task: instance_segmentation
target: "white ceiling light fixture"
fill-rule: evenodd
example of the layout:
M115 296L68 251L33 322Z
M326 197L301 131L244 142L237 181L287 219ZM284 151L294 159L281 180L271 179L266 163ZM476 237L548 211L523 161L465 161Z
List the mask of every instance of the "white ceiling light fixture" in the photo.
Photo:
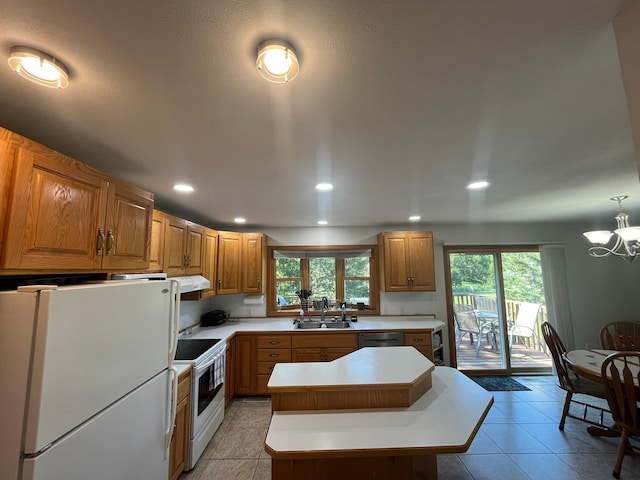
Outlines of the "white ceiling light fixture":
M333 185L330 183L318 183L315 188L319 191L329 191L333 189Z
M67 87L69 83L69 73L67 67L60 61L50 55L29 47L15 46L11 48L8 65L17 73L24 78L43 86L60 89Z
M610 200L618 202L618 213L615 217L618 228L612 232L603 230L584 232L583 235L591 242L593 246L589 248L589 254L594 257L599 258L613 255L621 257L630 262L640 255L640 227L635 227L629 226L629 216L623 211L621 202L629 197L626 195L611 197ZM615 234L615 244L610 248L606 247Z
M474 190L486 188L490 185L488 181L475 181L477 182L473 182L468 185L467 184L467 189Z
M242 224L246 223L246 219L242 217L236 217L235 219L234 217L234 222L238 224Z
M418 215L413 215L409 217L409 220L412 221L418 221L422 218Z
M184 193L190 193L194 191L194 189L191 185L183 184L175 184L173 187L176 191Z
M324 220L319 220L318 219L317 224L323 226L328 224L328 221Z
M258 71L262 77L271 82L278 83L286 83L294 79L299 72L299 62L295 51L292 46L283 40L276 39L272 39L263 42L259 45L256 63Z

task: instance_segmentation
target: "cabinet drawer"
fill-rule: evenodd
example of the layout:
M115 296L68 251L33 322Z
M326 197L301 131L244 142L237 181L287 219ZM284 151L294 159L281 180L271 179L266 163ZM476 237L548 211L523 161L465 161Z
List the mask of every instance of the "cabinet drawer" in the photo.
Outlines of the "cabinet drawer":
M291 349L258 349L257 354L257 362L270 361L274 361L287 362L291 360Z
M178 384L178 388L177 401L179 403L190 394L191 380L190 375L190 371L188 376L183 379L181 378Z
M282 348L291 348L291 335L282 335L280 336L257 336L257 348L261 349Z
M312 334L302 333L295 336L292 340L292 348L333 347L357 348L357 335L352 333L328 334Z
M271 375L275 366L277 362L259 362L257 365L257 374L260 375Z
M405 339L405 344L418 347L425 346L431 346L432 342L432 338L430 333L405 333L404 337Z

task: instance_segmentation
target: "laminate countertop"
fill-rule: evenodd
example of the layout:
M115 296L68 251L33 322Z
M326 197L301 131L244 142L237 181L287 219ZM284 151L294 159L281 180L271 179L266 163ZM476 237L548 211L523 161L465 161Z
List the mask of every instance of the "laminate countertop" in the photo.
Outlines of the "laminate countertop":
M350 328L338 329L296 329L293 324L294 318L275 317L271 318L246 318L234 319L215 327L194 327L191 334L182 333L179 338L212 338L227 339L240 332L249 333L264 333L268 332L305 334L330 332L359 333L378 330L387 330L391 331L400 330L443 329L445 323L430 316L402 316L366 317L360 316L357 322L351 322Z

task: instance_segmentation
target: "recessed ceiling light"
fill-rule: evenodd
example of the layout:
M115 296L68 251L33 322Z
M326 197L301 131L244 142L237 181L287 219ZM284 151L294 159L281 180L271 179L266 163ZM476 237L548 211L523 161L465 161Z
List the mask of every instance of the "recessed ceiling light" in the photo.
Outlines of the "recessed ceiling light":
M418 215L413 215L409 217L409 220L412 221L418 221L422 218Z
M320 191L329 191L333 189L333 185L329 183L318 183L315 188Z
M185 184L176 184L173 186L174 190L185 193L189 193L194 191L194 189L192 186Z
M234 222L240 224L242 224L246 222L246 219L242 217L236 217L235 219L234 217Z
M476 189L480 189L485 188L489 186L489 182L487 181L479 181L471 183L467 186L467 189L472 189L472 190Z
M11 48L8 64L11 68L22 77L40 85L48 87L61 89L67 87L69 83L68 78L69 73L67 67L60 61L50 55L29 47L15 46Z
M324 220L320 220L316 223L319 225L327 225L328 223L328 221Z
M261 76L267 80L276 83L286 83L296 77L299 71L299 65L296 53L292 46L283 40L272 39L259 44L256 66Z

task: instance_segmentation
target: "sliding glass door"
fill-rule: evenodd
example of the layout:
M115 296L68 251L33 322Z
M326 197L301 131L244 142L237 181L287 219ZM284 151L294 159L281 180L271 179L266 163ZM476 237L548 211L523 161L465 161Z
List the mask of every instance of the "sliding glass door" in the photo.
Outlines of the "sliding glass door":
M485 371L506 373L532 371L551 371L551 358L542 339L540 325L546 318L540 256L537 248L525 247L445 247L445 257L447 280L450 350L455 353L454 364L461 370Z

